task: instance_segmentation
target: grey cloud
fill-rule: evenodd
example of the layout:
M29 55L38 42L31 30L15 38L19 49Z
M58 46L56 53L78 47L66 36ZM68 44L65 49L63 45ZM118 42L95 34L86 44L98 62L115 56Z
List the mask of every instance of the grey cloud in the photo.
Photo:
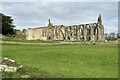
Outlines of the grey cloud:
M120 0L2 0L2 2L118 2Z
M105 26L107 30L104 30L107 32L112 29L107 29L110 25L111 28L113 28L114 25L114 32L116 32L117 28L117 3L113 2L112 3L106 2L101 3L95 2L87 2L83 3L83 2L78 3L74 2L40 2L39 3L33 2L22 2L18 3L12 2L14 3L3 3L3 8L2 8L3 13L8 14L6 15L10 15L14 18L14 22L18 27L17 28L21 29L26 28L26 29L30 27L43 26L47 26L48 22L48 18L51 18L51 22L56 25L59 24L70 25L77 24L81 24L88 23L97 22L97 18L99 13L103 14L102 15L103 23Z

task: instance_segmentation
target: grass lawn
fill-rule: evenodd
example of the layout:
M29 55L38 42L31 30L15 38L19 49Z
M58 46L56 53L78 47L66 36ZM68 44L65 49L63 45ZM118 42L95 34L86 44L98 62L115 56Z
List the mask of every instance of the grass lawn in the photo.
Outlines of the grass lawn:
M10 39L0 39L0 41L8 41L17 42L30 43L57 43L59 42L51 41L42 41L30 40L22 40Z
M8 57L8 58L16 60L17 62L26 67L27 71L22 71L14 74L14 77L18 77L21 75L29 74L32 77L43 77L62 78L117 78L118 76L118 48L115 46L102 46L90 45L73 44L69 45L65 45L47 46L37 46L19 45L2 45L2 57Z

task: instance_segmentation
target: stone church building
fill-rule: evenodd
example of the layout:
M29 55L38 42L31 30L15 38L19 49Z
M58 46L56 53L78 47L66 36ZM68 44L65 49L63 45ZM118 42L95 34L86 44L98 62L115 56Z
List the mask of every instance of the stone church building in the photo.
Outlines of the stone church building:
M96 40L97 41L103 41L104 39L104 25L102 24L101 15L100 13L98 19L97 23L84 24L76 25L69 26L61 25L54 25L50 22L50 18L49 21L49 23L47 27L40 27L26 30L25 33L26 37L24 38L27 40L44 40L48 41L57 40L70 40L74 41L75 40L90 41Z

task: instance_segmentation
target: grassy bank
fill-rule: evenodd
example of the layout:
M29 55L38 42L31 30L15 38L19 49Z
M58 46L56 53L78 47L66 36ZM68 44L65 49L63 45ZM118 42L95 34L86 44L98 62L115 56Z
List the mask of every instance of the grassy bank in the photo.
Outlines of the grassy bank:
M17 42L30 43L57 43L59 42L49 41L42 41L30 40L22 40L10 39L0 39L2 41L8 41Z

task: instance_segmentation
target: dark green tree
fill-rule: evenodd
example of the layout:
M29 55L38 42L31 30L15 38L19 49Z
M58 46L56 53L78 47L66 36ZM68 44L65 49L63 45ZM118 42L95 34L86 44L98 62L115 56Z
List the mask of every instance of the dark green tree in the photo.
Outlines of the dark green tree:
M0 14L0 19L1 17L0 26L0 30L3 30L1 31L3 32L0 31L0 35L2 33L3 35L14 34L15 34L15 28L14 30L15 26L14 24L13 26L13 20L11 16L7 16L1 13Z
M23 31L24 33L26 29L23 29Z
M115 34L117 35L117 38L120 38L120 33Z

